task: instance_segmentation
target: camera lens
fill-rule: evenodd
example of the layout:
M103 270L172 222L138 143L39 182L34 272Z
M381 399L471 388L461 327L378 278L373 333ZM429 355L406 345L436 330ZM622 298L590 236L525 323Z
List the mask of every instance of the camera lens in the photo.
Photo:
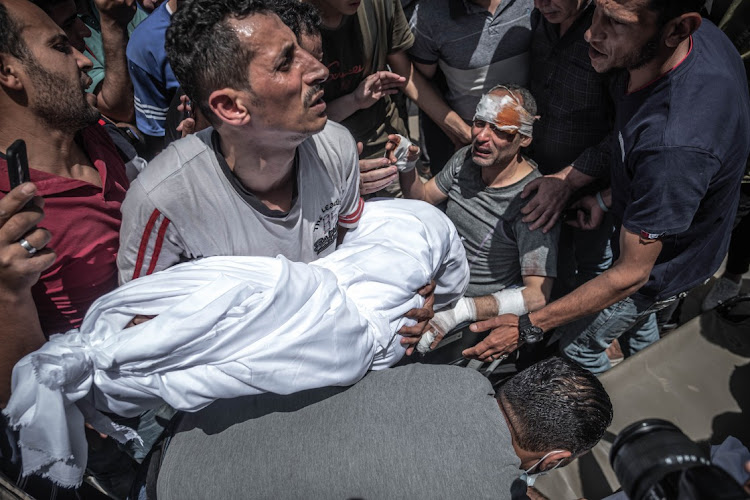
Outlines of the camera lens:
M643 500L647 498L673 498L668 494L658 495L654 488L663 479L672 472L702 465L710 465L710 459L702 449L688 438L680 429L670 422L659 419L647 419L629 425L616 438L610 453L610 463L623 489L631 500Z

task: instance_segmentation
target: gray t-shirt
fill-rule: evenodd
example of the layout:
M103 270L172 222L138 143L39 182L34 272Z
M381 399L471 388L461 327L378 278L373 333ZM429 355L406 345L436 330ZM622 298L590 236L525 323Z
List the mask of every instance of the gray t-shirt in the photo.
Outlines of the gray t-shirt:
M228 167L218 148L218 134L210 128L173 143L150 163L131 185L121 209L123 214L117 263L120 283L167 268L182 261L211 256L284 256L292 261L309 262L332 252L336 248L337 226L355 228L364 207L359 194L359 170L356 146L350 132L329 120L324 130L303 142L297 149L296 166L296 190L291 210L287 213L270 210L241 184Z
M218 401L198 413L186 415L168 448L158 477L157 492L159 500L227 498L309 499L480 498L510 499L510 484L521 474L520 461L513 450L509 429L494 397L491 383L476 371L458 367L415 364L369 374L351 388L326 388L282 396L272 394Z
M415 36L415 41L409 52L412 59L423 64L438 64L444 75L447 83L446 101L464 120L472 121L480 97L496 84L507 83L527 84L529 75L529 59L532 34L531 29L531 13L534 7L533 0L504 0L493 13L469 0L430 0L420 2L412 15L410 23Z
M527 183L541 175L536 169L520 181L507 187L497 188L487 187L481 177L481 168L472 162L469 145L457 152L435 179L439 189L449 196L446 213L454 224L464 244L470 268L470 283L465 295L471 297L487 295L508 287L523 285L522 276L535 276L556 277L557 249L559 224L546 234L540 229L530 231L527 223L523 222L520 210L526 201L519 196Z

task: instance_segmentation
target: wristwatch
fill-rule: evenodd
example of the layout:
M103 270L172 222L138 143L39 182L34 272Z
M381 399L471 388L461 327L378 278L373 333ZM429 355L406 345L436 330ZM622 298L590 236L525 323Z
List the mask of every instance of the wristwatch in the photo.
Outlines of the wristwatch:
M527 313L519 317L519 339L528 344L536 343L543 339L544 333L542 329L532 324Z

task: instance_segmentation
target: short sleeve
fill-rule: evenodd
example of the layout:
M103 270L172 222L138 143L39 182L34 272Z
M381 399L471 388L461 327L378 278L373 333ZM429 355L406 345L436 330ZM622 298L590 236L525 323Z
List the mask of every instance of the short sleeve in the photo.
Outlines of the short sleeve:
M465 147L454 154L442 170L437 175L435 179L437 187L446 195L449 193L450 189L457 178L463 164L466 158L468 147Z
M531 231L528 224L522 221L522 217L518 217L514 224L514 228L519 254L519 260L522 276L541 276L553 278L557 276L557 253L560 228L559 222L548 232L544 233L541 228Z
M409 25L402 8L400 0L391 0L393 3L393 17L391 25L392 26L388 54L391 54L407 50L414 44L414 37L409 27Z
M120 284L167 268L180 262L183 251L181 241L173 224L154 204L141 184L136 180L131 184L121 208L122 216L122 223L120 231L120 246L117 257L118 277Z
M682 233L689 228L713 177L719 169L720 164L716 157L701 150L681 147L664 147L642 152L630 158L628 171L632 172L628 191L624 202L625 206L622 224L628 231L645 236L650 239Z
M425 7L425 3L418 3L412 15L410 25L414 38L414 42L409 52L410 57L416 62L424 64L437 64L440 54L438 45L431 35L431 27L424 14Z
M145 70L133 62L128 60L128 67L134 90L136 125L139 130L145 134L159 137L164 136L164 125L169 107L169 102L154 84L154 77Z

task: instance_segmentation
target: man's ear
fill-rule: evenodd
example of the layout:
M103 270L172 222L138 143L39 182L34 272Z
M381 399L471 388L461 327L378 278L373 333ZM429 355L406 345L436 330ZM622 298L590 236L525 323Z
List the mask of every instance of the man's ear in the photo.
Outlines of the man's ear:
M226 123L233 126L242 126L248 124L251 118L249 110L245 104L248 101L237 91L230 88L224 88L212 92L208 98L208 104L213 113L221 120Z
M520 146L524 148L527 148L532 142L532 137L531 137L521 134L521 139Z
M0 85L7 88L15 91L19 91L23 90L23 85L18 75L22 64L17 58L5 53L0 53Z
M677 17L669 21L665 28L665 35L664 42L667 47L674 48L695 32L701 26L702 19L699 13L695 12L688 12Z
M559 463L569 459L572 455L571 451L566 450L560 450L552 453L544 459L537 469L541 472L548 471L556 467L559 468L563 466L563 465Z

